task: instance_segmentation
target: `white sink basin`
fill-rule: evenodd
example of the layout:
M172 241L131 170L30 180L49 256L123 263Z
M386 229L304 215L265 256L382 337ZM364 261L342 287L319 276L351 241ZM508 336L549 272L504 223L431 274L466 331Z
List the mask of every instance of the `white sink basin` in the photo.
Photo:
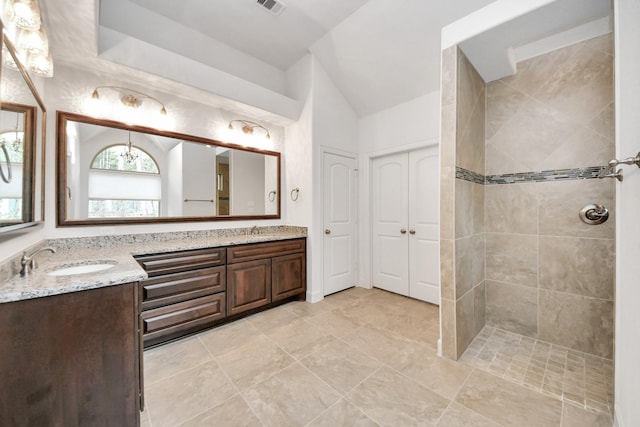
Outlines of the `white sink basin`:
M96 262L98 263L85 264L81 264L69 266L63 266L56 269L46 274L53 276L63 276L81 274L92 273L108 269L114 267L114 263L104 262Z

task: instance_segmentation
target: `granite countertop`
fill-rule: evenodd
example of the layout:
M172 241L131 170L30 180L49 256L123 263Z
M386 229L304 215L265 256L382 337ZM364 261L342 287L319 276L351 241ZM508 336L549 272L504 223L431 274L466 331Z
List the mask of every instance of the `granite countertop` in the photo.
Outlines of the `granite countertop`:
M139 255L244 244L301 238L306 237L306 233L288 232L251 235L240 235L186 239L178 239L132 243L113 244L101 247L79 247L57 248L56 254L42 253L37 256L37 266L26 278L16 274L6 283L0 285L0 303L10 302L93 289L144 280L148 276L132 256ZM70 266L97 263L115 264L110 268L97 272L60 276L48 275L52 271Z

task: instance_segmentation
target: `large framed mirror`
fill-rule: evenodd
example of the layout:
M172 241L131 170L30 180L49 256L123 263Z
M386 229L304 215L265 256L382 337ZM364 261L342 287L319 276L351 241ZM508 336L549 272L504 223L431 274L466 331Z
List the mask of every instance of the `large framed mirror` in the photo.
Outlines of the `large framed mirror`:
M44 171L44 155L46 110L33 82L16 55L14 47L7 38L3 38L3 47L1 56L2 70L0 78L0 233L11 232L36 225L42 222L44 213L44 187L43 183Z
M57 225L62 226L232 220L263 219L280 219L280 153L237 145L195 136L160 130L58 111L57 120Z

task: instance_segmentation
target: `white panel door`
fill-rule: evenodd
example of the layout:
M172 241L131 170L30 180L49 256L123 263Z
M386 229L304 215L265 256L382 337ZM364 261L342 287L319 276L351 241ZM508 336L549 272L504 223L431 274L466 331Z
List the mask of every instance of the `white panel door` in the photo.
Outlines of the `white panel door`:
M324 266L324 296L333 293L352 287L356 284L357 265L356 260L356 232L357 228L356 215L356 159L347 157L326 153L323 157L323 186L324 198L323 202L324 240L323 244Z
M640 265L638 261L640 254L640 170L634 166L623 166L624 180L616 184L616 253L615 354L615 425L622 427L640 426L640 354L640 312L639 308L640 298ZM617 0L614 4L615 10L616 60L615 68L616 94L616 155L618 159L634 156L640 149L640 66L640 2L636 0Z
M373 286L408 296L409 292L408 267L408 218L407 214L408 206L408 157L405 153L374 159L372 163L372 268Z
M439 255L439 161L438 146L409 152L409 275L409 296L435 304L439 304L439 278L440 274Z

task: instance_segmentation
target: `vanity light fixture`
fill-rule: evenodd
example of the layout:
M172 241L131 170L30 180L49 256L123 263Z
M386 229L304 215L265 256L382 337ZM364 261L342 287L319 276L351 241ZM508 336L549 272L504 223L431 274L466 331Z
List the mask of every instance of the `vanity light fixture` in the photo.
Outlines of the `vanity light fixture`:
M53 63L49 47L48 38L43 23L38 0L7 0L3 12L3 19L7 24L4 30L7 38L14 42L18 56L29 71L40 76L47 77L53 77ZM17 69L14 61L8 59L5 64L12 68Z
M96 100L100 99L100 91L112 91L117 93L122 104L130 108L136 109L141 106L144 100L150 100L155 102L161 107L159 112L163 115L168 114L164 104L156 98L138 91L132 89L116 86L99 86L94 89L91 96Z
M234 123L239 123L243 126L240 128L244 134L253 135L255 129L257 128L263 130L267 139L270 139L270 134L268 130L263 126L257 123L251 121L238 119L234 119L229 122L228 129L233 131L234 127Z

